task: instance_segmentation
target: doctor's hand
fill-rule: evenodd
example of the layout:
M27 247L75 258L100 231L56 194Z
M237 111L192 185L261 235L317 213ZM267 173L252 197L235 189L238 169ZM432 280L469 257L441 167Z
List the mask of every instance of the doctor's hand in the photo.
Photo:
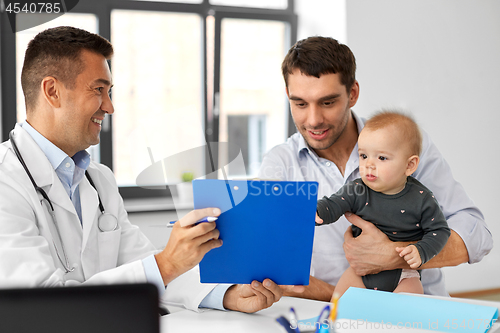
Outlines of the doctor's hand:
M223 299L223 305L225 309L249 313L252 313L269 307L280 299L283 295L280 287L270 279L266 279L261 283L257 281L253 281L250 285L246 284L232 285L226 292Z
M195 266L199 263L207 252L222 245L222 240L219 239L219 232L216 228L215 222L205 222L195 225L196 221L208 216L218 217L221 212L219 208L206 208L192 211L175 223L171 232L167 245L163 251L155 255L156 260L165 285Z
M395 249L397 247L405 247L409 243L399 242L393 242L381 231L372 223L364 220L355 214L346 213L345 216L347 220L362 230L362 232L358 237L354 238L352 234L352 229L348 228L344 235L344 242L343 247L346 258L356 274L360 276L377 273L383 270L387 270L405 267L405 261L400 257Z

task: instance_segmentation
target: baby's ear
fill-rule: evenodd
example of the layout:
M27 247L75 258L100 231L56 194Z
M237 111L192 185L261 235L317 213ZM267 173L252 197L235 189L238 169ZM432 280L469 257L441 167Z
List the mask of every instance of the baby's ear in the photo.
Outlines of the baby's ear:
M409 176L415 172L417 170L419 162L419 156L415 155L414 155L410 157L409 156L407 164L406 175Z

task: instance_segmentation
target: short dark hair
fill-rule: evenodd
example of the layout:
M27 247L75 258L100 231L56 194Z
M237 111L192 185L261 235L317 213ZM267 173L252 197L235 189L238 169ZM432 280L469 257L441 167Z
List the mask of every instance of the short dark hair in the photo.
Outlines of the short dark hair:
M340 43L335 39L328 37L315 36L298 41L288 52L282 64L282 72L287 88L288 86L288 77L295 69L299 69L304 75L319 77L323 74L340 74L341 83L346 86L348 93L355 81L356 63L354 55L348 46Z
M104 38L100 36L81 29L65 26L45 30L36 35L29 43L25 55L21 76L21 83L25 99L27 111L35 107L41 81L48 76L52 76L61 81L66 87L70 89L74 88L76 78L84 69L84 64L81 58L81 54L82 50L87 50L103 55L106 59L110 59L113 53L113 48L110 42Z

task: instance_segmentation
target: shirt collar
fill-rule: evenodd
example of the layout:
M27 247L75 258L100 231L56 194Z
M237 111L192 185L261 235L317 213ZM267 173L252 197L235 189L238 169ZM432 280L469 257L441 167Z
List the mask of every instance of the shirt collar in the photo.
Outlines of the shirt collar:
M58 168L63 161L69 156L65 153L36 130L25 120L21 125L28 133L33 139L44 153L54 169L54 170ZM84 149L73 156L73 159L76 165L82 169L86 170L90 162L90 156Z
M302 134L301 135L299 131L299 134L298 147L297 154L300 159L300 155L303 150L304 152L305 153L313 153L315 157L316 156L315 152L309 147Z
M297 154L299 159L302 151L304 151L304 153L308 153L315 157L317 159L319 159L319 157L314 150L309 147L303 136L299 133L299 137ZM351 112L355 120L357 125L358 133L360 133L363 128L365 123L365 119L359 117L355 112L351 110Z
M298 149L297 154L297 156L299 160L301 158L301 154L307 155L308 154L317 161L319 160L319 157L315 151L309 147L309 146L302 135L302 134L299 133Z
M82 150L74 155L72 158L74 160L75 164L75 165L84 170L86 170L90 163L90 155L86 150Z
M364 127L365 125L366 119L359 117L355 112L351 110L351 112L355 120L357 125L358 133L359 134Z

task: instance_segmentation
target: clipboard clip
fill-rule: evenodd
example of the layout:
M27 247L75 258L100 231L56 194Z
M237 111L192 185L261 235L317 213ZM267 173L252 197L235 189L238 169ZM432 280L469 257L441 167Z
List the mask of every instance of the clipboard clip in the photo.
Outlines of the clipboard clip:
M279 317L275 320L283 327L284 327L287 333L335 333L335 329L333 324L330 320L330 316L331 306L327 304L321 311L318 317L300 321L297 319L297 315L293 307L291 307L289 312L288 317L282 316Z

